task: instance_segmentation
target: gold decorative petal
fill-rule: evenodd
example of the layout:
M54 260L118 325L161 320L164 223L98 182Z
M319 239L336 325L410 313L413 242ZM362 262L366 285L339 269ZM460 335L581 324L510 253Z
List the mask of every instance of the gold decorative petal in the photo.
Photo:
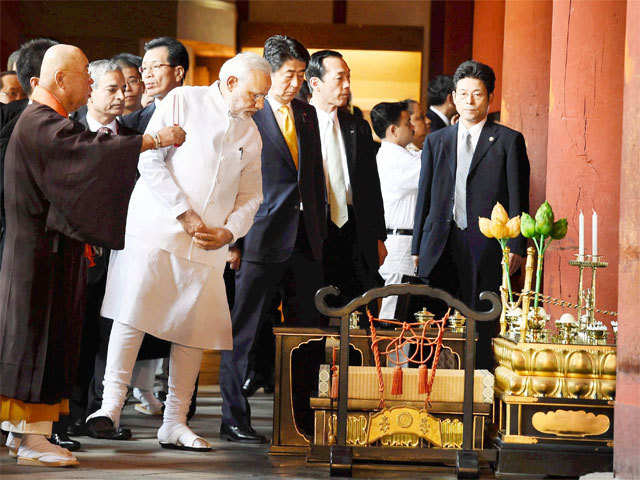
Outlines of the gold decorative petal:
M512 218L508 221L506 225L507 233L508 238L517 238L520 234L520 215Z
M499 223L502 225L506 225L509 220L508 213L498 201L494 207L493 207L491 215L491 221L495 223Z
M581 437L601 435L607 432L610 427L610 421L607 416L601 414L596 416L594 413L583 411L556 410L544 413L540 412L535 413L532 418L532 423L535 429L542 433L550 434L563 437L566 436L574 436Z
M493 236L491 220L487 218L481 217L480 216L478 220L479 224L479 228L482 234L487 237L489 238L493 238Z

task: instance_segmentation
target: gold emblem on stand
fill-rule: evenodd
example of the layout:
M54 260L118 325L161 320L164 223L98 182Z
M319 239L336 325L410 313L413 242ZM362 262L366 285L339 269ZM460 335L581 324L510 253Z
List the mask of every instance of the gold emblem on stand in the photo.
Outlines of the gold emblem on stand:
M542 433L550 434L558 436L576 436L581 437L602 435L608 431L610 427L610 419L605 415L596 415L593 413L582 410L578 411L557 410L544 413L540 412L535 413L532 418L532 423L535 429Z
M410 438L405 436L410 435L417 439L421 438L439 447L442 447L442 437L440 420L430 415L423 409L419 409L408 407L392 407L394 408L384 409L371 417L368 439L368 444L372 444L380 439L382 444L389 444L389 441L383 440L391 436L395 437L403 443L407 443Z

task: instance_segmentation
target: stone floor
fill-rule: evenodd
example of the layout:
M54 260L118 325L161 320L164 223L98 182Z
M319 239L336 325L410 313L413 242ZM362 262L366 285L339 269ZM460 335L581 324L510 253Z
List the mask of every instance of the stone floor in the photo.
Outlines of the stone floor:
M101 441L85 437L78 438L83 444L83 449L76 453L80 463L80 467L64 468L26 467L16 465L4 446L0 448L0 479L5 480L103 479L116 480L130 480L143 478L172 480L211 479L273 479L280 478L313 479L329 478L327 465L307 464L303 457L268 455L268 446L246 446L223 441L218 438L221 413L221 401L217 387L201 388L198 400L198 411L192 422L193 429L213 443L213 451L202 454L159 449L155 435L161 421L159 417L148 417L137 413L131 405L126 406L121 423L132 428L135 440L125 442ZM456 479L450 468L434 468L428 472L399 468L382 470L380 466L354 468L354 478L379 478L447 480ZM273 402L272 396L259 393L251 401L254 426L259 433L271 436ZM481 479L489 479L494 477L487 472ZM593 480L602 480L594 475Z

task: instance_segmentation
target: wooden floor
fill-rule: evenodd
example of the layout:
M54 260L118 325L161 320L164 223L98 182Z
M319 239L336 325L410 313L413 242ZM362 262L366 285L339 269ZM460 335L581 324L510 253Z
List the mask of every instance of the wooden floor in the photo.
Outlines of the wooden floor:
M272 479L281 478L312 479L329 478L327 465L307 464L303 457L268 455L268 446L244 446L220 440L218 435L221 415L221 401L217 387L205 387L200 390L197 414L191 423L194 430L213 443L213 451L202 454L159 449L156 438L156 431L161 422L160 417L149 417L137 413L131 405L126 406L121 423L132 428L134 440L123 442L103 441L82 437L77 437L83 444L83 449L75 454L80 462L80 467L64 468L50 468L17 466L5 447L0 448L0 476L1 480L106 479L112 480L155 479L177 480L198 479ZM395 467L370 466L356 468L353 476L357 478L378 478L450 480L455 478L450 469L434 468L428 472ZM254 426L259 433L270 436L273 404L272 396L259 393L251 400ZM613 478L609 476L588 476L589 480L604 480ZM492 479L492 475L488 471L481 479Z

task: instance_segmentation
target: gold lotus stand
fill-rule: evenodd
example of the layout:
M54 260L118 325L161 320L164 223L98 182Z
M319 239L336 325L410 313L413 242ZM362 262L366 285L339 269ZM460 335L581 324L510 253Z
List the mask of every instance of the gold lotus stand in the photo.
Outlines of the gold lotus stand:
M536 319L537 315L526 314L533 295L530 289L533 266L533 249L529 249L525 274L525 287L518 301L522 309L519 325L505 311L501 318L501 336L492 341L496 360L495 383L494 422L498 429L495 443L499 449L496 478L525 474L540 478L546 475L577 477L591 472L612 471L614 411L616 383L616 353L615 336L607 338L604 325L595 319L595 312L612 316L616 313L596 309L596 270L608 266L600 257L582 257L568 263L579 268L578 305L541 295L542 301L578 310L579 322L557 322L561 334L551 337L545 331L546 318ZM583 289L584 269L591 269L591 287Z

